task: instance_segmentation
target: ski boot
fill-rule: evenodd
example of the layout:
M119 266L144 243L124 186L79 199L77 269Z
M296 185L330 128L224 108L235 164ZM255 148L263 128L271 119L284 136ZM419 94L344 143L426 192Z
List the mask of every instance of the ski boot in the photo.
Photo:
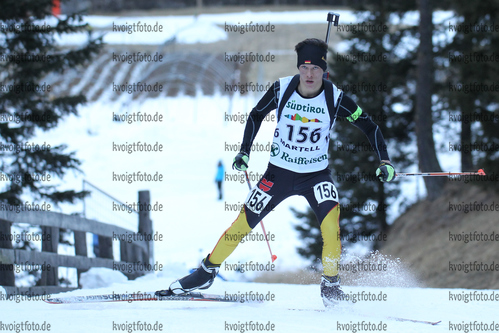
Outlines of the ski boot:
M209 260L209 254L201 263L197 270L190 274L180 279L173 282L167 290L161 290L154 293L159 296L165 296L178 295L187 293L196 289L208 289L213 283L215 278L219 271L220 265L212 264Z
M333 276L328 276L322 275L321 282L321 295L325 308L336 306L339 302L348 300L348 296L341 290L340 283L340 279L339 275Z

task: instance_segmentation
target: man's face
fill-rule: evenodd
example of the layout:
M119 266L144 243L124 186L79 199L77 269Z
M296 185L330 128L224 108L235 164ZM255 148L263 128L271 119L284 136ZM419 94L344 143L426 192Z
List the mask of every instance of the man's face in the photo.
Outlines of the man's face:
M303 64L299 66L300 82L299 91L307 97L311 97L316 95L319 91L322 85L322 80L324 72L322 68L316 65L310 64Z

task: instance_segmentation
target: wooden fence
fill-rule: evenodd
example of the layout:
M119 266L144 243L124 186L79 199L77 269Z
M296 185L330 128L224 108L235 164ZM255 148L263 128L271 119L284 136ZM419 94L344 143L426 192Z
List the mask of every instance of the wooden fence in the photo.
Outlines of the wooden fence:
M141 264L153 265L153 242L134 240L138 235L152 237L152 222L147 211L139 211L138 232L136 233L127 229L97 221L83 218L76 215L68 215L51 212L22 212L0 211L0 232L10 236L12 223L20 223L41 226L42 232L42 251L31 251L12 248L12 242L0 241L0 283L8 294L39 295L50 294L78 289L59 286L58 275L58 267L72 267L77 269L78 283L79 287L80 274L93 267L103 267L120 271L130 279L134 279L152 271L136 269L145 267ZM26 264L43 266L41 278L35 287L15 287L14 274L12 270L13 265L24 265ZM59 229L73 230L75 255L66 255L56 254L59 243ZM98 235L99 239L99 258L89 258L86 239L86 232ZM120 261L115 260L113 256L112 239L120 239ZM139 191L139 203L150 204L150 199L149 191Z

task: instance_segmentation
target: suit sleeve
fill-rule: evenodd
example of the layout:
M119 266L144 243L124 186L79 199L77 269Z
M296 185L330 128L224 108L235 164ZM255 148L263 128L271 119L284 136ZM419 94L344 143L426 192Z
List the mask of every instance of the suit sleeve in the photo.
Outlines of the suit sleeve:
M374 123L368 115L364 113L360 107L349 97L343 94L342 98L338 107L337 116L346 118L351 123L363 131L367 137L371 145L378 156L379 160L390 160L384 138L378 125Z
M249 156L251 149L251 147L263 120L271 111L276 109L278 105L280 86L279 81L276 81L269 89L266 93L252 110L249 115L246 124L245 128L242 142L241 147L241 151L246 152Z

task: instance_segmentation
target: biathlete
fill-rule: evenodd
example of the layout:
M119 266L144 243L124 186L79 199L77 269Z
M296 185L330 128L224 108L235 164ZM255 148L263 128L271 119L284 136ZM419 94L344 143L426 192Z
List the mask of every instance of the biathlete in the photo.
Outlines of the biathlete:
M380 161L376 174L383 183L394 180L395 171L390 162L383 136L379 128L352 99L323 77L326 67L327 44L322 40L311 38L296 44L298 75L282 78L276 81L251 111L246 124L240 151L234 159L233 168L244 172L248 167L249 157L252 144L263 120L272 111L277 109L277 122L268 167L262 178L250 192L237 218L222 235L212 251L201 263L198 269L191 274L173 282L167 290L157 291L158 295L182 294L197 289L208 289L212 284L222 263L235 249L243 236L247 235L272 209L289 196L298 195L305 197L316 216L319 223L323 241L322 259L323 273L320 286L321 294L325 306L331 306L344 299L345 294L341 289L338 268L341 252L341 246L339 224L340 208L338 194L328 167L328 148L331 130L338 117L344 118L363 131L369 140Z

